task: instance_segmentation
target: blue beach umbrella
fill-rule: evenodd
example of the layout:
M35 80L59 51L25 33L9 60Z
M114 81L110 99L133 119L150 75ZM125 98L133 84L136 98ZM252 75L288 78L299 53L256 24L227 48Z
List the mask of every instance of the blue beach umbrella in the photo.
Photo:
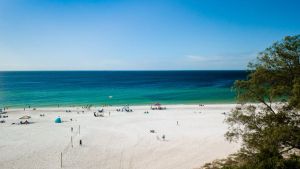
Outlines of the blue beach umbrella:
M61 119L62 118L58 117L55 119L55 123L62 123Z

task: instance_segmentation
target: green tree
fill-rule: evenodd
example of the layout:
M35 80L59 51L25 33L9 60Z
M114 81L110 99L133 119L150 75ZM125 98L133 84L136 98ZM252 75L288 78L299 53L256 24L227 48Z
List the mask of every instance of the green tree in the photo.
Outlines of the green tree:
M240 105L235 108L227 117L225 121L229 124L229 130L225 136L229 141L242 140L242 147L240 151L226 159L209 164L203 168L242 168L246 169L285 168L300 168L300 160L299 156L300 144L300 67L299 59L300 53L300 35L296 36L287 36L281 41L275 43L264 51L259 54L255 63L249 63L249 77L245 80L239 80L235 82L234 87L237 94L237 100Z

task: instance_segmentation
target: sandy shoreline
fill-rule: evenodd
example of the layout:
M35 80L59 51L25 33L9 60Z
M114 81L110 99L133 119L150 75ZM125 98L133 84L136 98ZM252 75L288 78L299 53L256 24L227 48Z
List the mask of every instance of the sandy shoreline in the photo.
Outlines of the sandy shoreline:
M239 144L227 142L223 137L228 127L223 123L224 117L223 112L229 112L236 104L211 104L200 107L199 105L166 105L167 110L150 110L150 106L131 106L132 112L118 112L115 110L121 106L104 107L104 117L94 117L93 112L97 111L101 107L93 107L89 110L78 107L70 107L48 108L50 107L37 108L37 110L9 109L7 114L8 118L3 119L7 122L0 124L0 168L40 168L47 169L60 168L60 153L63 152L63 168L118 169L183 169L196 168L207 162L215 159L224 157L229 154L234 152L239 148ZM19 123L19 118L23 115L30 115L32 124L26 125L10 125L13 123ZM57 116L60 116L64 122L60 124L53 123ZM83 140L83 146L79 146L79 139ZM162 135L166 135L166 140L162 141ZM40 114L45 114L45 117L40 117ZM155 133L150 133L150 130L155 130ZM144 111L149 111L149 114L145 114ZM73 148L71 142L71 136L73 141ZM71 112L64 112L71 109ZM73 126L73 132L70 131Z

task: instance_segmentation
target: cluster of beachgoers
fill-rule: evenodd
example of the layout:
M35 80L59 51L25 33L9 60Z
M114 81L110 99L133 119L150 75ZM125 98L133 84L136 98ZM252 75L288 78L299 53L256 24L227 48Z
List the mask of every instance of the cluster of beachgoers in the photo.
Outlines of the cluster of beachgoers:
M224 112L228 112L235 106L234 104L182 105L172 105L162 106L159 102L151 105L135 106L97 106L89 105L80 107L78 106L35 107L29 106L25 108L4 108L0 110L1 119L5 121L0 124L1 135L0 136L0 168L93 168L111 169L116 168L132 169L135 168L154 169L165 169L167 168L178 169L196 168L207 162L215 159L224 157L231 153L235 152L239 147L239 143L229 143L223 138L227 128L223 122L224 118Z

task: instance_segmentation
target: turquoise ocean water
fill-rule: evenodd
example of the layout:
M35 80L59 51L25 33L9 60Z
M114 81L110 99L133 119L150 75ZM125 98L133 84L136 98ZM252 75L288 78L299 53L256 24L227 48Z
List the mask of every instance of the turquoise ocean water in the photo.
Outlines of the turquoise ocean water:
M245 79L247 74L246 71L25 71L15 72L11 71L9 72L0 72L0 107L7 106L11 107L40 106L57 106L58 104L67 106L72 105L85 105L89 104L98 105L108 104L113 105L121 105L128 104L132 105L151 104L158 102L165 104L222 103L234 103L235 95L231 88L235 80L241 79Z

